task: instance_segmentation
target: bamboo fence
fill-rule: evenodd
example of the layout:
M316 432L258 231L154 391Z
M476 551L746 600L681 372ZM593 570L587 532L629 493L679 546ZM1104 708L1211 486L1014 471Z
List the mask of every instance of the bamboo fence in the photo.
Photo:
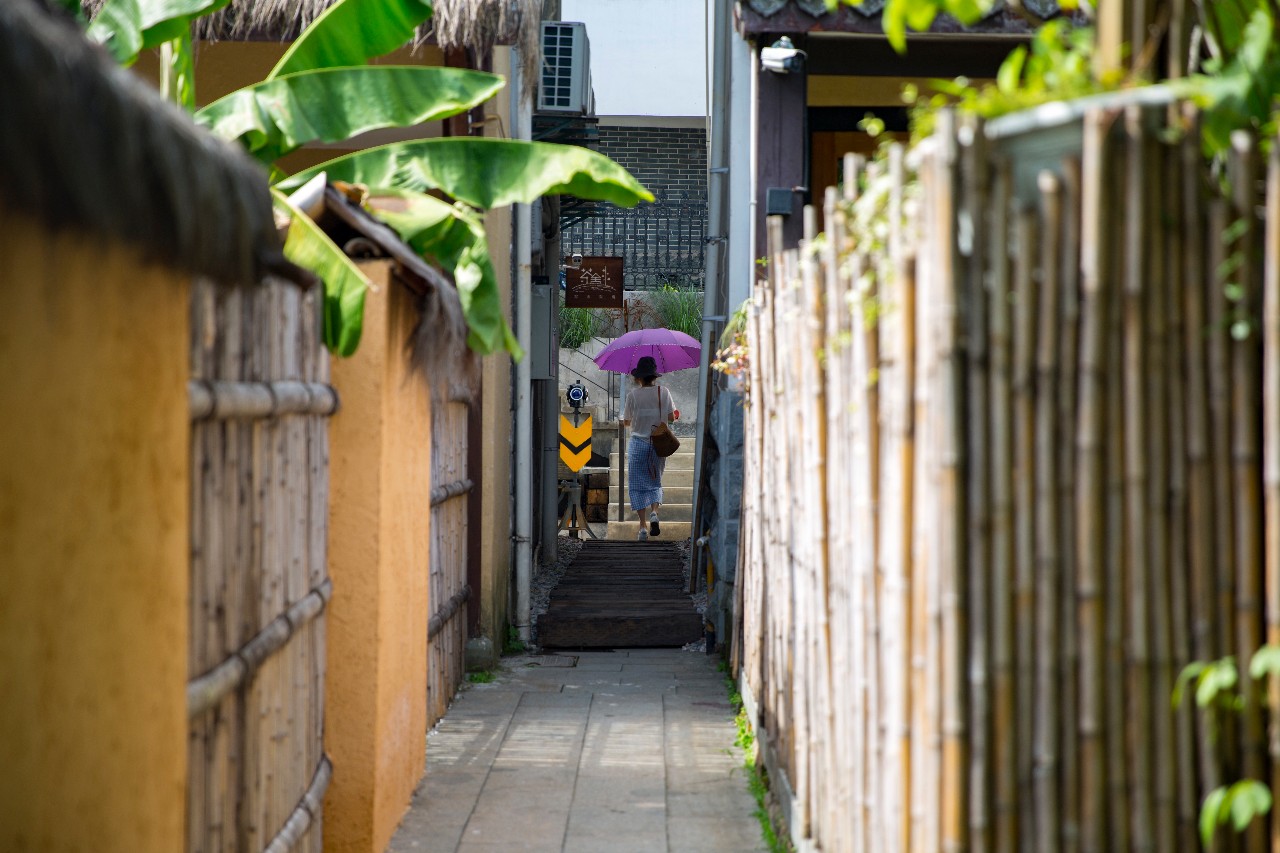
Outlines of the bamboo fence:
M429 729L444 715L465 676L465 648L467 637L466 603L472 593L467 583L468 495L474 486L468 471L468 395L460 389L433 406L432 435L431 552L430 563L429 600L434 611L429 621L427 723Z
M782 252L780 224L771 222L769 277L756 290L747 324L750 356L736 659L742 690L793 837L829 851L1179 851L1199 849L1198 806L1213 787L1245 777L1280 782L1280 726L1247 676L1248 659L1265 639L1280 640L1280 154L1261 164L1254 139L1236 137L1224 187L1201 156L1194 112L1178 104L1089 106L1055 125L985 125L944 114L925 144L872 163L847 157L842 191L827 190L821 240L809 212L801 248ZM1170 703L1174 680L1185 664L1229 655L1241 666L1243 711L1216 735L1203 711ZM1280 849L1280 822L1256 821L1244 837L1220 833L1214 849ZM859 226L858 210L882 204L884 234ZM1280 682L1271 681L1271 706L1280 703Z
M190 400L191 418L191 587L188 703L190 720L187 823L188 852L321 850L321 802L332 772L322 746L325 663L324 607L332 591L325 571L328 498L327 417L337 409L338 399L328 380L328 359L320 345L318 295L276 280L254 288L229 288L198 281L193 293Z

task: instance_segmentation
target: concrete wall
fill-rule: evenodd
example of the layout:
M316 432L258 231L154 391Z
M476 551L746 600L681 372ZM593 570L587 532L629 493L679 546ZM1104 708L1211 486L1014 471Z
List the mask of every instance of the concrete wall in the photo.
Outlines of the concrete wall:
M188 616L188 371L189 283L183 276L145 264L134 254L76 235L51 238L30 222L0 208L0 279L5 295L0 336L0 568L0 851L173 851L184 849Z
M343 405L330 423L330 576L335 587L328 618L325 743L335 765L334 780L325 801L325 850L344 853L380 853L385 849L423 771L426 716L428 585L430 551L431 415L428 387L419 374L411 374L406 354L417 316L409 291L389 277L390 262L376 261L361 264L378 287L367 294L362 342L353 358L333 360L332 377Z

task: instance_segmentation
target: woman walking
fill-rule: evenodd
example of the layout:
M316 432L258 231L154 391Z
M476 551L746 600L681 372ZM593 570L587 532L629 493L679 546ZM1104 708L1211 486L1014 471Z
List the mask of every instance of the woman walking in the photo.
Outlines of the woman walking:
M627 394L621 423L632 430L627 452L630 503L640 522L638 541L645 541L650 534L656 536L661 532L658 512L663 498L661 481L667 459L657 456L650 437L653 428L662 422L674 422L679 416L667 389L656 384L658 374L654 357L643 356L631 372L637 386ZM648 532L645 528L645 513L648 509Z

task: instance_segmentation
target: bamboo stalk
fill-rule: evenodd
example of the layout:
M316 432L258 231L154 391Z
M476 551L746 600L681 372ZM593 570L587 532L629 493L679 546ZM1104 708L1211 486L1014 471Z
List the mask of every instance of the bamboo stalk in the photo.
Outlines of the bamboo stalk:
M1111 121L1100 112L1085 113L1080 196L1080 393L1075 439L1078 474L1075 495L1076 537L1076 602L1079 608L1080 644L1080 779L1080 845L1085 853L1103 853L1107 848L1107 773L1105 727L1106 622L1102 572L1106 557L1106 474L1105 463L1107 332L1107 260L1112 208L1108 198L1107 135Z
M1036 654L1035 659L1035 716L1033 730L1036 850L1051 853L1060 849L1059 723L1060 633L1058 622L1060 571L1056 422L1058 338L1060 319L1060 267L1062 204L1060 183L1056 175L1045 170L1037 179L1041 196L1039 313L1035 359L1036 383L1034 391L1034 504L1034 529L1035 577L1034 581ZM1033 313L1029 303L1025 311Z
M1125 187L1126 212L1123 311L1123 356L1126 546L1125 552L1130 572L1128 645L1130 660L1127 682L1129 698L1128 730L1131 750L1133 804L1133 843L1143 851L1154 846L1152 708L1153 671L1151 645L1152 560L1148 532L1150 520L1147 511L1148 470L1146 448L1148 432L1146 374L1147 333L1144 313L1148 272L1145 235L1149 220L1145 181L1148 161L1141 108L1128 108L1125 116L1127 169Z
M1077 368L1079 356L1079 294L1080 280L1081 180L1079 159L1069 158L1062 163L1063 225L1062 249L1060 255L1062 311L1059 354L1060 379L1057 406L1059 457L1058 461L1059 545L1061 551L1059 624L1062 638L1060 761L1062 768L1061 838L1063 851L1074 853L1080 849L1079 669L1080 640L1077 622L1076 578L1077 574L1075 494L1076 487L1074 425L1078 410Z
M1036 263L1035 224L1032 214L1020 210L1015 223L1016 258L1014 268L1013 358L1014 520L1014 564L1016 668L1018 682L1024 685L1035 684L1035 580L1034 509L1035 496L1034 453L1035 413L1033 391L1034 339L1036 300L1033 278ZM1015 724L1012 734L1017 743L1017 775L1019 787L1025 792L1035 791L1034 745L1035 695L1030 689L1018 690ZM1019 830L1019 849L1032 850L1036 843L1035 796L1020 797Z
M1128 686L1127 674L1129 603L1128 594L1131 570L1126 559L1125 428L1123 291L1125 255L1122 249L1123 216L1125 218L1123 170L1113 177L1115 192L1109 202L1121 210L1111 229L1117 240L1107 246L1107 289L1115 294L1107 300L1106 330L1107 348L1105 403L1106 432L1104 469L1106 481L1105 604L1106 684ZM1105 690L1106 715L1105 736L1107 761L1109 850L1129 850L1132 828L1128 725L1130 714L1126 689ZM1114 149L1116 154L1124 154L1117 139Z
M990 274L990 410L991 587L993 630L994 710L995 848L998 853L1014 853L1018 848L1018 824L1020 787L1018 783L1015 718L1014 623L1012 606L1014 545L1012 515L1013 505L1010 370L1010 329L1009 236L1010 172L1007 160L997 166L992 191Z
M958 249L955 242L958 210L954 177L957 158L954 115L946 111L940 115L935 139L941 143L935 165L938 172L935 203L932 209L938 228L938 243L936 337L937 376L938 512L936 520L938 584L940 593L942 658L942 728L941 829L943 850L953 853L967 848L968 801L965 796L969 750L965 669L968 614L966 585L965 500L961 476L965 463L965 417L962 409L963 357L958 339Z
M1163 185L1166 173L1163 145L1157 143L1149 131L1144 134L1148 167L1145 185L1148 225L1141 248L1149 257L1145 323L1148 333L1145 383L1148 394L1148 479L1147 506L1151 591L1150 620L1153 657L1152 704L1154 838L1157 849L1174 849L1178 821L1176 806L1177 767L1180 757L1176 749L1173 714L1169 703L1173 685L1173 603L1171 598L1169 500L1169 435L1167 331L1168 327L1167 303L1175 294L1169 287L1168 248L1165 244Z
M1263 351L1262 389L1263 415L1264 538L1263 556L1265 566L1267 641L1269 645L1280 645L1280 146L1273 140L1267 168L1264 228L1264 272L1262 302ZM1280 675L1273 674L1268 678L1270 783L1272 792L1280 790ZM1280 817L1272 810L1270 833L1272 851L1280 849Z
M1196 112L1188 107L1183 118L1189 129L1180 146L1181 174L1181 231L1179 235L1188 277L1181 291L1183 361L1185 365L1185 395L1184 408L1187 469L1187 558L1191 603L1191 654L1194 659L1205 661L1214 659L1227 651L1218 642L1216 599L1212 484L1210 452L1209 401L1207 388L1205 295L1206 285L1213 278L1205 275L1204 251L1205 227L1202 163ZM1220 784L1217 754L1207 729L1208 721L1202 718L1198 723L1197 751L1199 782L1194 795L1197 802Z
M958 305L967 359L962 422L966 425L966 511L968 602L969 731L972 745L968 761L969 821L969 844L973 850L986 851L993 847L992 805L991 650L991 525L988 381L990 370L987 348L989 311L984 280L988 234L988 155L981 123L970 121L961 128L961 155L962 203L974 228L963 269Z
M1168 402L1166 415L1169 431L1169 498L1167 512L1169 531L1169 570L1172 619L1171 673L1176 673L1192 659L1191 642L1192 581L1189 561L1188 464L1185 384L1188 377L1183 314L1183 293L1198 284L1195 273L1201 267L1198 254L1192 263L1191 253L1181 234L1181 211L1185 205L1179 146L1166 153L1163 213L1163 238L1170 252L1164 298L1168 313L1166 375ZM1197 750L1194 729L1194 712L1191 702L1185 702L1175 710L1177 836L1173 842L1181 849L1193 849L1197 842L1198 801L1195 778Z
M1258 428L1259 339L1256 321L1261 306L1260 291L1255 273L1256 253L1256 142L1247 131L1232 133L1232 162L1233 214L1246 223L1234 248L1244 256L1237 271L1240 294L1239 305L1250 325L1245 335L1237 335L1233 327L1231 354L1232 463L1234 490L1239 502L1235 520L1238 579L1236 594L1237 616L1237 659L1243 701L1242 726L1245 777L1265 780L1266 745L1259 692L1248 672L1250 658L1263 642L1262 616L1263 574L1260 486L1261 465ZM1265 849L1265 832L1261 821L1253 821L1245 831L1245 849L1252 853Z

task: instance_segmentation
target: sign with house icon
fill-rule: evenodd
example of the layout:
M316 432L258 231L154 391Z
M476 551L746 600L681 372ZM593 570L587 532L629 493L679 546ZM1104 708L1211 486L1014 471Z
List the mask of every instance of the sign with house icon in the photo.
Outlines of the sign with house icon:
M572 260L566 259L566 282L565 307L622 309L624 300L623 277L623 257L575 256Z

